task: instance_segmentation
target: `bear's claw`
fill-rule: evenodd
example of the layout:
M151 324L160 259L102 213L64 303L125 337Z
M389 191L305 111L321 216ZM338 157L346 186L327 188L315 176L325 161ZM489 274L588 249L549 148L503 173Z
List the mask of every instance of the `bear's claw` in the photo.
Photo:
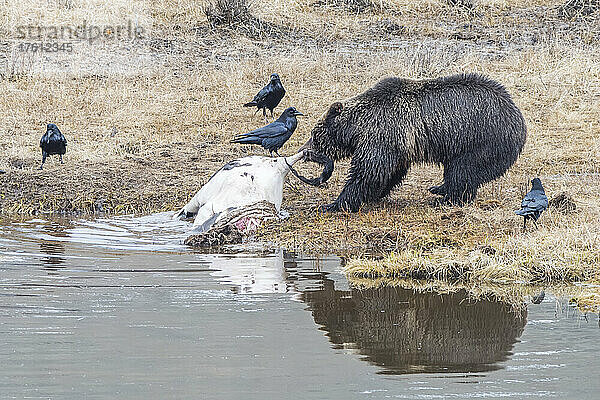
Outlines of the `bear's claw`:
M320 214L325 214L327 213L339 211L339 207L337 203L333 202L335 203L333 203L326 205L319 206L317 211L319 215Z
M433 186L428 189L429 192L436 195L440 195L445 196L446 194L446 190L443 184L438 186Z

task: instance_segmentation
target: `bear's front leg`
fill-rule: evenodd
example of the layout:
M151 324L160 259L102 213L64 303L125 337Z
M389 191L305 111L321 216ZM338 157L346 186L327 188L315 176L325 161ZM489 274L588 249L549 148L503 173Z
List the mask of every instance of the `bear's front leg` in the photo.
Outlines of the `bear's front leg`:
M342 211L357 212L363 203L375 201L379 199L382 192L390 186L393 175L389 169L382 166L357 161L356 157L353 158L348 178L342 191L336 200L332 204L319 207L319 212L333 212Z
M352 193L353 189L352 187L348 190L346 190L347 186L346 185L343 191L333 203L319 207L319 213L335 212L342 211L357 212L360 208L363 202L361 201L359 197Z

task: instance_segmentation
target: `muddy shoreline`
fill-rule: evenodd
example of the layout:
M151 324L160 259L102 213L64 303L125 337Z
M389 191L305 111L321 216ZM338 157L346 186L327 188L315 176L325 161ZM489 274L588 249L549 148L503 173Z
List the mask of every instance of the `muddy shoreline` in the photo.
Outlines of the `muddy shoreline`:
M100 162L74 161L65 156L65 164L60 165L57 158L51 157L43 170L34 169L33 160L25 164L22 169L12 169L0 176L0 214L6 216L50 214L70 216L90 216L124 214L145 214L173 210L185 203L199 188L204 179L221 166L222 158L202 158L198 150L182 144L176 144L117 159Z

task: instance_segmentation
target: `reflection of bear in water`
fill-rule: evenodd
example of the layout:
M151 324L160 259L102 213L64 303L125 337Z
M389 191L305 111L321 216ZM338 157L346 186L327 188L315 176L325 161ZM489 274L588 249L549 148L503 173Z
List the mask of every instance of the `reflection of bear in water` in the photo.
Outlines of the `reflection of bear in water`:
M485 301L469 302L465 292L443 295L428 293L419 294L407 289L388 287L378 289L343 291L335 290L332 280L325 280L324 290L311 292L306 290L302 295L313 315L315 322L323 326L333 344L346 346L350 343L370 362L385 368L384 373L451 372L481 372L500 368L495 364L506 359L517 339L522 333L526 320L526 311L517 312L500 302Z
M502 85L480 75L468 74L421 81L396 78L385 79L358 96L332 105L321 121L313 128L308 146L318 153L335 160L352 157L348 179L341 193L335 202L324 208L329 211L346 210L357 211L363 203L376 201L384 197L404 179L411 165L415 163L432 163L444 166L444 184L429 189L432 193L441 195L447 201L458 204L472 201L481 185L502 176L520 154L526 139L526 126L521 113Z

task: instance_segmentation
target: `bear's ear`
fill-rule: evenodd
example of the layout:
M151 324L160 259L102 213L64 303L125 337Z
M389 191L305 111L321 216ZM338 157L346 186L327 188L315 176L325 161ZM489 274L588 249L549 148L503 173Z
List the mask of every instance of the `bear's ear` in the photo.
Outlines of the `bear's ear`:
M333 118L337 116L342 113L343 108L343 104L340 102L336 102L331 105L327 114L327 118Z

